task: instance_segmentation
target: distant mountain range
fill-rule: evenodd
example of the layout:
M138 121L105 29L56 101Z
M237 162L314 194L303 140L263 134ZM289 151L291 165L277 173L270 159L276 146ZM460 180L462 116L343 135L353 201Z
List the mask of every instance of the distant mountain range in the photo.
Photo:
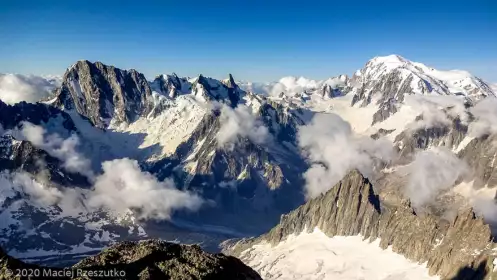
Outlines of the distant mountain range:
M60 266L69 265L116 242L156 238L185 243L200 243L206 251L218 251L222 242L225 252L236 255L248 264L255 264L264 252L255 250L267 242L276 246L292 236L316 231L329 236L360 236L379 241L382 249L392 246L393 252L418 263L426 263L430 273L449 280L464 268L475 280L482 267L489 273L493 271L495 254L492 231L496 228L495 188L497 184L496 147L497 132L496 93L492 86L465 71L440 71L396 55L373 58L351 77L344 75L320 81L289 77L267 84L239 82L230 74L224 81L200 75L191 79L175 75L159 75L151 82L136 70L124 70L99 62L79 61L69 67L61 79L32 77L6 74L0 77L0 245L9 254L25 261ZM272 267L252 265L266 279L276 278ZM258 236L252 239L230 240Z

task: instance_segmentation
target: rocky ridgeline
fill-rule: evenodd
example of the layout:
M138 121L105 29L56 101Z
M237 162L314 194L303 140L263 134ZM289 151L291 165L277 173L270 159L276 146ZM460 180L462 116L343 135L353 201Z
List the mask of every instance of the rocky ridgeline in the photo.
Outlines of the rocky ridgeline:
M98 255L86 258L72 267L66 268L50 268L24 263L7 255L0 249L0 279L102 279L101 273L108 279L161 279L182 280L195 279L258 280L262 278L253 270L234 257L221 254L212 254L202 251L198 245L182 245L156 240L147 240L139 242L123 242L103 251ZM17 273L25 273L32 274L32 277L20 277ZM87 276L82 276L85 272ZM92 274L97 276L88 276Z
M123 70L110 66L105 65L100 62L92 63L86 60L79 61L68 69L64 75L61 87L56 90L56 99L54 105L69 110L75 110L80 114L88 118L96 127L107 127L109 121L113 119L118 122L129 122L133 121L138 117L148 114L152 108L152 92L148 82L143 74L133 69L129 70Z
M239 256L243 251L260 242L267 241L274 245L285 239L288 235L312 230L317 227L330 237L337 236L349 236L360 235L371 242L379 237L381 248L385 249L390 246L394 252L401 254L413 261L427 265L431 275L438 275L443 279L491 279L497 275L494 271L495 245L488 225L484 223L482 219L476 216L471 209L462 210L452 221L444 220L434 215L426 213L417 213L406 200L394 205L390 205L380 200L371 183L357 171L352 171L340 182L327 192L316 198L309 201L295 210L281 217L280 223L269 232L257 238L226 242L223 244L227 253Z
M497 135L484 135L484 136L477 138L471 140L465 148L458 153L458 156L466 161L469 165L473 167L475 180L475 186L479 187L488 186L493 186L497 185L497 164L495 164L495 160L497 157Z

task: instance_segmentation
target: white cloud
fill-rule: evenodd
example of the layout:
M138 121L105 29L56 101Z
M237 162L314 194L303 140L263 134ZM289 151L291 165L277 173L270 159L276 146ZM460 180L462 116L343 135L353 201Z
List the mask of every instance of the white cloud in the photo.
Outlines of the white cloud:
M334 88L345 85L344 79L340 77L330 78L326 80L315 80L309 79L302 77L296 78L298 77L289 76L287 77L282 77L279 81L270 83L259 83L241 82L240 85L244 90L250 91L259 94L274 96L278 96L282 93L288 96L295 96L295 94L302 93L305 91L309 92L313 92L314 90L322 88L324 85L328 85Z
M214 106L220 106L221 111L220 120L221 127L216 137L219 146L228 146L234 143L238 140L238 137L245 137L257 144L262 144L268 141L270 137L268 130L260 120L259 121L248 106L240 105L234 109L224 104L215 104Z
M75 133L68 138L64 139L57 134L53 134L47 135L46 131L43 127L32 124L28 122L23 122L22 127L20 132L22 137L20 137L29 141L35 146L44 150L51 155L59 159L63 162L63 167L68 171L84 175L91 179L94 175L91 166L91 161L77 151L76 147L79 145L79 138Z
M422 151L416 154L413 162L407 167L408 171L408 182L404 189L404 193L410 200L413 206L418 208L430 203L442 192L449 189L454 186L458 179L462 178L468 174L469 168L465 162L461 160L451 151L443 147L439 147L428 150Z
M453 121L448 117L454 118L458 118L465 123L468 121L468 115L464 105L464 100L459 97L454 96L426 95L407 95L405 98L405 104L411 107L422 115L423 119L412 123L408 126L410 129L429 128L440 125L445 126L450 125Z
M103 170L103 174L97 177L95 182L94 189L88 196L88 205L92 208L99 208L101 207L122 213L129 209L138 210L139 217L145 219L166 219L170 218L171 212L177 209L185 209L193 211L198 210L203 201L198 195L176 189L172 180L167 180L163 182L159 182L154 176L149 173L141 171L137 162L129 159L119 159L102 163Z
M474 181L469 182L463 182L459 184L453 189L455 193L464 197L477 214L483 216L485 221L495 227L497 224L497 201L495 200L496 190L495 188L486 187L480 188L473 187Z
M67 188L59 189L48 184L46 178L39 178L44 176L39 174L34 177L25 172L14 172L2 171L0 175L0 204L7 198L13 198L20 194L33 206L44 208L58 205L62 211L61 215L67 216L76 215L84 210L81 194L82 190L75 188Z
M34 103L50 95L51 91L55 88L55 83L51 83L45 79L37 76L26 76L15 74L0 74L0 99L7 104L14 104L23 101Z
M130 209L134 211L139 219L169 219L173 211L183 209L194 211L198 210L203 203L203 199L196 194L176 189L171 179L160 183L151 173L142 172L136 161L126 158L102 163L103 173L96 177L95 183L91 189L83 189L66 186L58 189L42 178L44 174L38 174L34 176L24 172L0 172L0 203L8 197L14 197L17 192L28 196L30 202L34 205L40 207L49 207L57 205L63 212L59 215L70 216L77 216L82 212L106 210L119 215L125 213Z
M316 114L309 125L301 126L298 133L299 145L308 152L312 165L306 172L304 176L306 180L306 194L308 198L313 198L330 189L352 169L357 169L366 176L372 176L377 161L381 161L388 162L393 158L394 154L393 146L391 142L385 139L374 140L369 137L358 136L353 134L350 124L335 114Z
M487 97L477 103L474 107L470 108L470 112L476 119L470 124L469 129L469 134L474 137L478 137L487 134L493 134L497 133L497 98L493 97Z
M320 87L324 84L324 81L319 81L308 79L301 77L299 78L290 76L281 78L278 82L274 84L271 90L270 95L274 96L278 96L282 91L285 95L292 96L298 93L302 93L308 90L314 90Z
M30 196L33 200L40 204L45 206L50 205L54 205L64 197L64 194L59 190L55 188L51 187L47 187L33 179L29 174L22 172L12 174L12 179L13 185L19 188L26 194Z

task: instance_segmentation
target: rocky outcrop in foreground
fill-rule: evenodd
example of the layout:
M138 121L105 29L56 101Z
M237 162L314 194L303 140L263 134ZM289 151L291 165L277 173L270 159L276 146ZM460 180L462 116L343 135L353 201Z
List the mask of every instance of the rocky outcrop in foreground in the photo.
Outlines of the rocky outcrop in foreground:
M234 257L221 254L212 254L202 251L198 245L182 245L156 240L147 240L138 242L123 242L103 251L99 254L85 259L70 268L48 268L24 263L7 255L0 249L0 279L100 279L104 277L111 279L175 279L179 280L192 279L202 279L257 280L262 278L253 270ZM25 272L32 275L32 277L22 277L14 275L21 272Z
M462 211L452 220L448 221L429 213L418 213L410 206L408 201L404 200L400 203L390 205L380 200L371 183L357 171L352 171L345 178L326 193L310 201L286 215L283 215L279 224L269 232L257 238L251 239L244 239L237 242L229 241L224 244L226 253L238 256L245 250L262 241L267 241L274 245L285 239L288 235L305 231L311 232L316 227L329 236L347 236L360 235L371 241L379 238L381 247L385 249L390 246L394 252L401 254L413 261L427 264L430 274L439 276L443 279L491 279L497 275L494 271L495 247L489 226L469 209Z

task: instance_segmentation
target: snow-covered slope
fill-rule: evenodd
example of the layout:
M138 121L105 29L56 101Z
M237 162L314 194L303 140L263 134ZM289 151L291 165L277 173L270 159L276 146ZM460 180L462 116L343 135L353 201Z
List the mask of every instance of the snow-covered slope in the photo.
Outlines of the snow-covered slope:
M141 143L137 143L142 151L150 147L154 148L142 155L149 160L153 160L165 156L171 156L176 150L178 145L188 140L194 130L208 111L210 110L206 105L199 102L191 95L181 95L172 100L162 96L154 95L156 102L154 110L149 116L139 118L135 121L130 123L122 123L114 125L111 124L110 128L117 132L139 135L144 135L144 139Z
M283 280L297 279L308 280L330 280L334 279L349 280L434 280L440 278L428 275L428 270L425 266L413 262L394 252L389 248L383 251L379 246L379 239L371 243L359 236L336 236L331 238L327 236L316 227L313 232L288 235L286 240L274 246L266 242L255 245L241 253L239 257L245 263L257 271L266 280L278 279Z
M357 71L353 78L354 82L360 82L372 85L381 81L393 73L400 82L400 86L409 87L411 92L406 93L415 94L463 95L473 99L480 99L486 96L495 95L491 88L485 82L466 71L457 70L441 71L417 62L413 62L398 55L391 55L382 57L375 57L368 62L363 69ZM381 90L377 86L375 90Z

